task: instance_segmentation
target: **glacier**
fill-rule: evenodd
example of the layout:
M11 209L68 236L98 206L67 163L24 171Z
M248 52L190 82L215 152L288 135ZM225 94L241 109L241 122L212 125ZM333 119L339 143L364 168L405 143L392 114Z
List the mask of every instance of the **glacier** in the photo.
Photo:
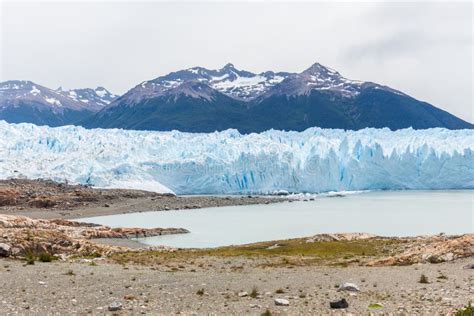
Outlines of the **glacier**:
M392 189L474 189L474 130L450 130L439 128L420 130L407 129L394 131L370 128L357 131L311 128L301 132L269 131L244 135L235 130L210 133L185 133L177 131L164 132L111 129L94 129L90 130L75 126L66 126L54 128L29 124L10 124L0 120L0 178L23 177L32 179L43 178L64 182L86 184L98 187L140 189L159 192L173 192L177 194L204 194L269 193L280 190L298 193L304 192L315 193L333 191L375 190Z

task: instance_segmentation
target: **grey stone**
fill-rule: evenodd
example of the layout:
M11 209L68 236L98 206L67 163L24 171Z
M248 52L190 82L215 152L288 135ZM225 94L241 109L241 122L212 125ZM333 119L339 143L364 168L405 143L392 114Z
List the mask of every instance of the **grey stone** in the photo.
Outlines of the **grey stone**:
M360 290L360 289L356 284L352 283L345 282L339 287L338 291L342 291L359 292Z
M287 299L277 298L274 300L275 304L275 305L280 306L289 306L290 303L289 302Z
M4 243L0 243L0 257L6 257L10 256L11 252L11 248L10 245Z
M122 307L123 307L121 302L120 302L114 301L116 302L112 302L108 307L108 311L118 311L122 309Z

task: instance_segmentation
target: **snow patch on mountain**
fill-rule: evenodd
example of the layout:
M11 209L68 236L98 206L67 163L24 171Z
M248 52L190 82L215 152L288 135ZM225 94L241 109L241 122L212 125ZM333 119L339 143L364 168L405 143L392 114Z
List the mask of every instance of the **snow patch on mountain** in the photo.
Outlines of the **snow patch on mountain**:
M36 95L41 93L41 92L40 90L35 87L37 86L32 86L32 88L30 92L31 94Z
M104 187L120 187L151 190L161 192L170 190L179 194L192 193L265 193L281 190L292 192L314 192L396 189L474 189L474 130L450 130L439 128L424 130L407 129L395 131L387 129L368 129L352 131L312 128L299 132L270 131L243 135L234 130L211 133L153 132L121 130L90 130L73 126L55 128L41 127L30 124L9 124L0 120L0 178L16 177L45 178Z
M58 100L54 98L49 98L45 96L44 98L46 102L50 103L50 104L58 106L62 106L61 102Z
M97 111L106 106L110 104L118 96L110 92L106 89L102 87L97 87L96 89L86 88L81 89L65 90L60 87L55 91L66 97L70 98L75 101L87 104L95 110Z

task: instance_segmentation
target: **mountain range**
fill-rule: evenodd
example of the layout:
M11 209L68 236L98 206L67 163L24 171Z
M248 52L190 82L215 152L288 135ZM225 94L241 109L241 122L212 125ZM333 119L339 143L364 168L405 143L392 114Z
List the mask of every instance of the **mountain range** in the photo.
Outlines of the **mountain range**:
M60 126L62 125L75 124L89 117L111 103L117 96L111 93L103 87L70 90L64 90L60 88L53 90L29 81L12 80L0 83L0 118L8 122L15 123L27 122L39 125Z
M0 118L10 122L28 122L53 126L69 124L81 125L88 128L119 128L141 130L178 130L188 132L210 132L234 128L242 133L259 132L270 129L302 131L310 127L335 128L354 130L370 127L378 128L387 127L394 130L410 127L417 129L440 127L451 129L474 128L473 124L464 121L428 103L420 101L392 88L374 83L347 79L338 72L317 63L300 73L266 71L258 74L236 69L231 63L217 70L195 67L171 73L139 84L120 97L114 95L104 88L67 90L52 90L28 81L9 81L0 83Z

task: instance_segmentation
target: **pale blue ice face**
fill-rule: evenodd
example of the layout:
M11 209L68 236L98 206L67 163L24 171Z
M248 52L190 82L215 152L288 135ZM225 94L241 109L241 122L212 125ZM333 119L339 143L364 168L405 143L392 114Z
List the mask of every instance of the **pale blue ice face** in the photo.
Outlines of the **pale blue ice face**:
M474 189L474 130L448 130L439 128L424 130L407 129L394 131L387 129L365 129L357 131L347 131L331 129L310 128L302 132L269 131L258 134L243 135L233 129L215 133L151 132L113 129L107 130L92 130L71 126L57 128L41 127L29 124L9 124L0 120L0 178L24 176L28 178L42 178L86 184L102 187L115 187L163 192L169 189L178 194L218 194L255 193L266 194L280 189L292 192L316 192L359 190L438 189Z
M189 234L162 236L142 239L141 241L150 245L165 245L177 247L194 247L198 248L250 243L260 241L309 236L319 233L352 232L364 232L387 236L409 236L440 233L455 234L474 232L474 191L470 190L457 191L386 191L349 195L342 198L319 198L314 201L261 205L239 206L160 212L151 212L80 219L82 221L103 224L115 227L181 227L190 230Z

